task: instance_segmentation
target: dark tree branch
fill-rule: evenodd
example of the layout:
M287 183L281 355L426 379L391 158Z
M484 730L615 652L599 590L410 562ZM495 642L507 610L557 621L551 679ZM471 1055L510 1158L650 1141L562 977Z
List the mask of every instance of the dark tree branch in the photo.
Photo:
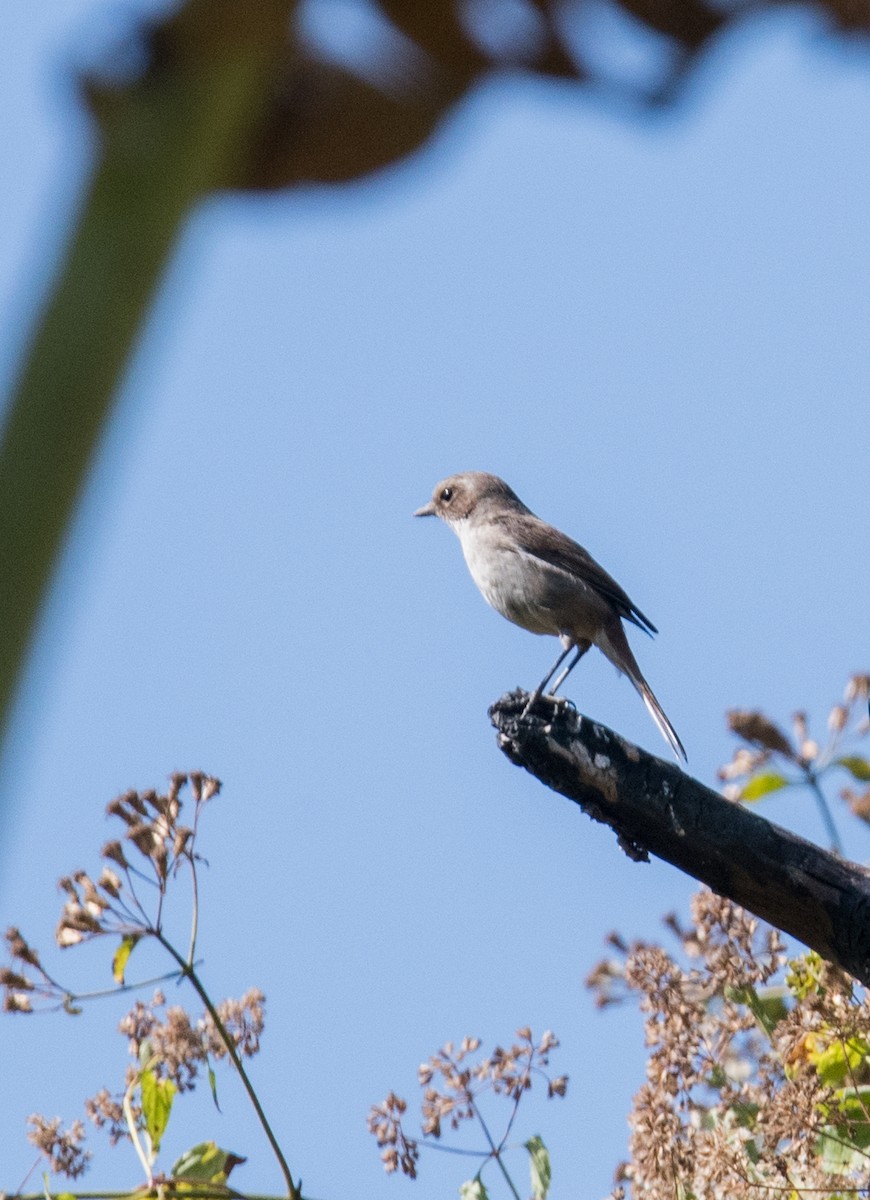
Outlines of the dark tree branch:
M870 985L870 872L812 844L719 795L673 765L644 752L609 729L578 714L569 703L540 703L528 718L520 717L529 695L518 690L503 697L489 710L501 748L512 762L528 770L550 788L576 802L592 818L612 826L623 849L636 861L647 861L651 854L672 864L813 949L866 985Z

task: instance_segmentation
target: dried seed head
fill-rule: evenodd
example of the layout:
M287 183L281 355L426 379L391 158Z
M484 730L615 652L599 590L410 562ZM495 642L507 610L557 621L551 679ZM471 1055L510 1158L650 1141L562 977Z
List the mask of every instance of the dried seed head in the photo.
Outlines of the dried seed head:
M119 876L112 870L108 867L104 867L99 880L99 887L113 898L118 898L121 891L121 881Z
M760 711L740 710L731 710L726 715L728 727L744 740L781 754L792 762L796 757L793 747L784 733Z
M103 847L101 853L101 857L113 861L124 870L128 869L129 863L125 856L120 842L116 840L106 843Z
M802 711L796 711L793 715L792 720L795 739L798 744L806 740L808 736L808 721L806 712Z
M812 763L819 757L819 747L817 742L813 739L807 738L800 743L800 760L804 763Z
M28 944L16 927L8 927L5 936L10 956L36 968L41 969L38 953Z
M838 704L833 706L829 714L827 725L830 731L835 734L843 731L848 723L848 718L849 714L848 709L845 705Z
M43 1154L48 1158L52 1171L74 1179L83 1174L87 1168L91 1154L82 1147L85 1132L83 1123L76 1119L66 1131L61 1130L60 1118L48 1119L35 1113L28 1118L28 1123L31 1127L28 1133L28 1140Z
M31 1013L33 1009L30 997L28 993L23 991L7 991L4 995L3 1010L6 1012Z

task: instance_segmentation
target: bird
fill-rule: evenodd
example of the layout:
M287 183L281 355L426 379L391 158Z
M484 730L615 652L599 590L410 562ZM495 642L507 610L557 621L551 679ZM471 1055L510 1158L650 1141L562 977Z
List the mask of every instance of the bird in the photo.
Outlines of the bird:
M489 473L473 471L451 475L436 484L430 501L414 513L415 517L439 516L458 536L470 574L485 600L506 619L535 634L558 636L564 649L525 705L523 717L530 712L573 649L573 656L548 693L554 696L577 663L593 644L630 680L642 698L652 718L679 761L688 761L683 744L641 671L626 636L622 621L628 621L653 636L658 630L621 587L581 545L534 514L501 477Z

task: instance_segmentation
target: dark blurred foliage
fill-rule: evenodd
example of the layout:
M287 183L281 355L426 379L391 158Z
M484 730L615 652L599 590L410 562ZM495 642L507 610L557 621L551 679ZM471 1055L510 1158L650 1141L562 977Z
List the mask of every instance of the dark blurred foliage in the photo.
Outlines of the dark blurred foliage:
M720 33L759 14L786 7L775 0L727 0L710 4L697 0L310 0L281 6L289 16L280 69L268 96L261 133L246 156L243 174L229 186L270 190L307 182L332 183L353 180L398 161L423 145L441 122L470 91L498 73L517 72L577 88L577 92L621 102L629 112L674 106L688 77ZM248 5L240 5L229 25L225 12L213 21L206 6L189 2L170 19L145 32L145 81L176 72L211 37L232 36L232 23L246 23ZM865 0L826 0L814 7L827 19L832 35L862 37L870 33L870 3ZM111 108L113 88L91 79L86 87L97 116Z
M5 732L18 681L61 546L153 295L188 217L202 199L220 190L262 191L356 180L401 161L423 146L469 93L500 75L523 75L639 113L675 107L687 81L719 34L754 17L784 8L774 0L541 0L177 0L164 14L135 30L81 78L81 93L97 127L99 142L78 219L34 328L22 336L21 370L6 408L0 460L0 740ZM817 6L833 36L865 38L870 27L870 0L827 0Z

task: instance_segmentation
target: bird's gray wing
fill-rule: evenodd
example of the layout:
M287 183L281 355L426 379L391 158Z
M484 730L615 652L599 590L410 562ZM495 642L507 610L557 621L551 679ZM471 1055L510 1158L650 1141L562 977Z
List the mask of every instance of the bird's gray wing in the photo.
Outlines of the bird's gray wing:
M524 552L570 574L578 577L593 588L613 605L620 617L631 622L649 634L654 634L658 632L655 626L631 600L625 591L592 557L585 549L566 535L532 515L518 522L515 530L520 547Z

